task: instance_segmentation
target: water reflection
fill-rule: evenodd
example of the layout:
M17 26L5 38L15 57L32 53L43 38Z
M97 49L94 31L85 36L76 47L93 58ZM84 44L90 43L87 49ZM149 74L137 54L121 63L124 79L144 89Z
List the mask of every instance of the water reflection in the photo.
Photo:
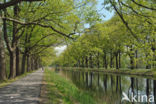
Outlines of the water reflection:
M149 79L143 78L136 78L124 76L114 75L110 75L101 73L93 72L75 71L67 71L63 70L58 73L65 75L63 76L66 76L66 78L71 79L74 84L80 89L90 92L95 99L96 97L97 103L98 104L103 104L103 102L106 102L106 104L155 104L154 101L156 102L156 80ZM121 101L121 100L123 96L123 92L129 97L131 101L132 96L136 96L135 99L132 100L135 102ZM135 100L138 101L142 102L140 103L136 103ZM152 99L151 95L154 95L154 98ZM147 95L147 99L146 96L141 96L143 95ZM152 103L151 102L153 100L154 100ZM149 100L150 98L150 101Z

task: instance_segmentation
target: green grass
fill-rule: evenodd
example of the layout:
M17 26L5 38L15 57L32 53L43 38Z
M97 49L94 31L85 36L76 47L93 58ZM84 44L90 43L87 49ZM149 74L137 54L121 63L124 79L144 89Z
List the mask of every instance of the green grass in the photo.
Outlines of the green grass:
M24 77L29 74L35 71L30 71L32 72L26 72L26 73L16 77L17 78L12 79L8 79L4 81L0 81L0 88L1 88L8 85L13 82Z
M61 102L63 104L96 104L96 102L92 96L91 98L91 95L87 92L85 92L77 88L71 81L66 79L60 75L50 70L45 70L45 81L46 79L48 93L49 101L50 104L57 104Z

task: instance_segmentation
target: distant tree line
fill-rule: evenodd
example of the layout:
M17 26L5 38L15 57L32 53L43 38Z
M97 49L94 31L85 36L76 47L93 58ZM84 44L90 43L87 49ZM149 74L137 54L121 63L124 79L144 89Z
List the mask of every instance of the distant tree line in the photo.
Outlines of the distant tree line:
M115 12L115 14L113 18L108 21L97 23L92 24L90 28L86 29L85 33L80 36L77 40L67 46L67 49L59 56L55 62L61 66L72 67L103 68L107 69L108 68L116 68L114 69L127 68L133 69L142 68L150 69L156 67L156 31L155 33L156 25L155 27L156 20L155 13L156 15L155 1L153 0L146 0L148 1L140 0L124 0L126 1L118 0L105 0L103 4L104 4L105 8L112 11L113 9Z

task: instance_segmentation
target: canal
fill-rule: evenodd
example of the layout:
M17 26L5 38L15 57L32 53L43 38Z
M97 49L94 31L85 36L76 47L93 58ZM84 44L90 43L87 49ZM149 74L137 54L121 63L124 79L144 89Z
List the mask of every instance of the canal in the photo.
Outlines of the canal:
M94 72L88 71L90 72L82 71L78 71L64 70L60 70L58 73L67 79L71 80L77 87L83 91L85 91L87 92L96 99L97 104L140 104L156 104L153 102L156 102L156 80L152 79L145 78L139 77L132 77L128 76L111 74L107 74L100 72Z

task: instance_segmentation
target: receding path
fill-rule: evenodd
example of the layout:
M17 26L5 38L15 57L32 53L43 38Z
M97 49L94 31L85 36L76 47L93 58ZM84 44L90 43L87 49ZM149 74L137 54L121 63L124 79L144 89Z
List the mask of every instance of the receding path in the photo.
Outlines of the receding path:
M7 86L6 87L0 88L0 104L39 104L39 99L41 87L42 81L43 72L41 70L37 70L39 71L34 72L19 80L18 80Z

